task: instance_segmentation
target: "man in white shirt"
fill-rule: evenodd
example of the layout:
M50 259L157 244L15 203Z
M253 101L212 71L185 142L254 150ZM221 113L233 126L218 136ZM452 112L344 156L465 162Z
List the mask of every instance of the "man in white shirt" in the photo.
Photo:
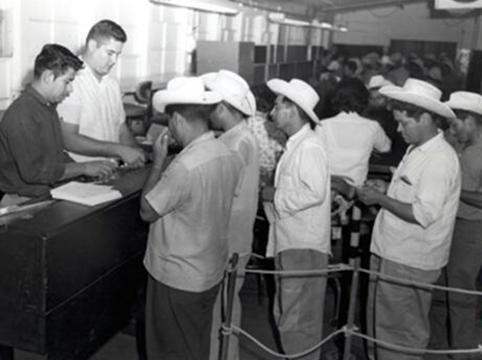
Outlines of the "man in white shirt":
M255 137L248 128L245 118L255 115L256 109L256 103L248 85L245 80L238 75L228 70L221 70L217 73L210 73L202 76L206 88L216 92L223 97L223 101L219 103L211 114L210 120L213 127L224 132L219 138L234 154L240 158L242 165L242 174L232 206L228 230L229 256L235 253L239 254L238 273L242 274L250 256L253 238L253 230L258 204L259 164L259 153L257 141ZM210 359L217 360L219 356L219 331L221 324L221 304L222 294L220 291L214 308ZM244 276L237 277L232 315L232 323L237 326L241 326L241 302L238 294L244 282ZM228 359L233 360L239 359L239 349L237 337L233 336L229 342Z
M184 148L164 171L167 153L168 135L162 133L153 145L153 166L144 187L141 199L141 218L151 223L144 263L149 274L146 304L146 334L147 354L149 359L178 360L208 360L210 351L210 338L213 308L228 260L228 229L230 213L236 188L240 178L241 164L240 159L209 131L209 116L215 105L223 99L219 94L205 90L201 79L180 77L170 81L165 89L154 94L153 103L156 110L169 114L169 129L173 137Z
M381 209L376 219L373 231L371 249L372 255L370 269L383 274L418 282L432 284L436 282L443 267L447 264L461 188L460 168L457 155L444 138L440 130L454 114L451 109L440 101L441 91L427 82L409 78L403 87L391 86L382 87L380 92L391 99L391 105L398 128L405 140L410 146L394 174L386 195L373 187L366 186L357 191L360 200L368 205L380 205ZM371 277L370 282L367 315L368 334L380 340L412 349L426 349L430 334L428 315L432 297L432 291L414 286L403 285L385 281L381 278ZM370 360L422 360L424 355L392 351L378 345L369 351Z
M268 243L267 256L274 256L276 270L318 270L327 268L330 249L330 178L327 159L321 139L309 126L320 123L313 110L319 99L314 89L304 81L295 78L288 82L275 78L267 83L268 87L278 95L272 114L275 124L289 137L284 154L280 157L275 176L275 188L263 188L263 200L274 200L275 215L270 231L272 235ZM275 316L285 354L294 354L308 349L321 341L326 280L326 275L306 276L279 275L276 283ZM319 360L320 348L299 359Z
M88 161L94 157L112 157L119 158L127 165L131 167L143 166L146 160L143 152L137 145L136 141L126 123L121 91L116 80L108 75L120 56L127 37L123 29L113 21L107 20L101 20L92 27L87 36L84 53L82 58L85 64L85 68L79 71L73 83L73 91L71 96L58 106L57 110L63 121L62 130L66 149L72 153L72 157L77 161Z

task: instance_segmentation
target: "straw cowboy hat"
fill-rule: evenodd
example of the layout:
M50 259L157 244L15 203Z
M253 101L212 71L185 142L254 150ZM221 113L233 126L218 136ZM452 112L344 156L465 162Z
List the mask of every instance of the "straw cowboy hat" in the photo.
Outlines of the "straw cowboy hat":
M476 93L464 91L457 91L450 95L449 101L445 102L446 105L455 110L463 110L471 112L482 115L482 96Z
M395 86L385 86L380 89L380 93L392 99L418 106L422 108L447 118L451 118L455 117L454 113L447 105L440 101L442 94L442 92L436 87L427 82L412 78L408 78L403 87Z
M375 75L370 78L370 79L367 86L368 90L370 90L380 88L384 86L394 85L392 82L386 79L381 75Z
M153 97L153 107L160 112L164 112L166 106L176 104L212 105L220 102L222 99L221 95L215 92L210 91L206 91L202 80L197 77L178 77L168 82L166 90L160 90L155 93Z
M313 110L320 99L315 90L307 83L299 79L294 78L289 82L279 79L272 79L267 82L267 86L276 94L284 96L300 107L309 117L315 124L320 124L320 121Z
M256 111L256 106L248 98L248 94L251 93L248 83L240 76L232 71L225 70L221 70L216 73L208 73L200 76L204 84L207 88L220 94L223 98L223 100L245 115L248 116L254 116Z

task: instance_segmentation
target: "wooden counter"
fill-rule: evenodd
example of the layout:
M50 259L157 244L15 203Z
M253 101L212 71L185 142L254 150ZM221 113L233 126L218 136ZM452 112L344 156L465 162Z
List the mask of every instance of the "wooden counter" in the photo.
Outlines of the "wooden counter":
M38 212L30 220L20 219L0 229L0 346L0 359L13 358L11 347L42 354L46 359L85 359L114 334L125 326L131 318L141 285L146 277L142 262L147 236L148 225L139 218L139 197L148 169L141 169L125 173L114 184L124 194L122 199L92 207L88 207L64 201L57 202Z

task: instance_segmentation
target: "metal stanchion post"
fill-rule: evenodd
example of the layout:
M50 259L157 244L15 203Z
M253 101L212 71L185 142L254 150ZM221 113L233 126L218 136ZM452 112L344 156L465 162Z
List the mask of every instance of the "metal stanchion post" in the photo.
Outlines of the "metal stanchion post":
M233 305L234 299L235 294L234 293L237 276L237 266L239 257L237 253L234 253L231 259L230 264L230 270L228 274L227 295L226 317L222 327L225 329L231 329L231 325ZM221 343L220 360L226 360L228 355L228 351L229 341L231 334L224 331L222 332Z
M361 215L361 211L360 207L356 204L354 204L352 210L351 224L350 243L350 253L351 255L349 261L349 265L354 265L355 258L358 258L359 254L360 231Z
M345 333L345 337L344 352L343 360L349 360L350 358L352 340L352 336L350 332L354 330L354 320L356 307L357 303L358 290L360 267L360 258L356 257L354 261L354 270L353 270L351 286L349 307L348 312L348 318L346 328L349 332Z

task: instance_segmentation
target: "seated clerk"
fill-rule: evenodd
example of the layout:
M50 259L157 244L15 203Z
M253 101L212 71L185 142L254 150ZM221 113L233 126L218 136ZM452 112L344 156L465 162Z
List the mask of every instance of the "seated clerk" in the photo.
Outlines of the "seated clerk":
M60 181L82 175L97 177L111 176L116 166L110 161L93 161L82 163L76 163L65 153L62 137L60 120L55 107L71 93L73 80L77 71L82 67L82 62L65 47L55 44L46 44L35 59L33 82L8 108L0 124L0 189L6 193L0 205L5 206L21 202L29 198L43 195L49 192L50 188Z
M345 191L337 188L338 183L347 183L352 186L358 187L363 185L368 173L369 158L373 150L384 152L390 151L391 141L387 136L378 122L360 116L368 105L368 91L361 81L347 79L340 82L337 86L333 99L333 106L339 113L334 117L322 120L321 125L316 127L316 131L322 138L328 158L332 180L332 187L343 193ZM354 196L354 188L345 195Z

